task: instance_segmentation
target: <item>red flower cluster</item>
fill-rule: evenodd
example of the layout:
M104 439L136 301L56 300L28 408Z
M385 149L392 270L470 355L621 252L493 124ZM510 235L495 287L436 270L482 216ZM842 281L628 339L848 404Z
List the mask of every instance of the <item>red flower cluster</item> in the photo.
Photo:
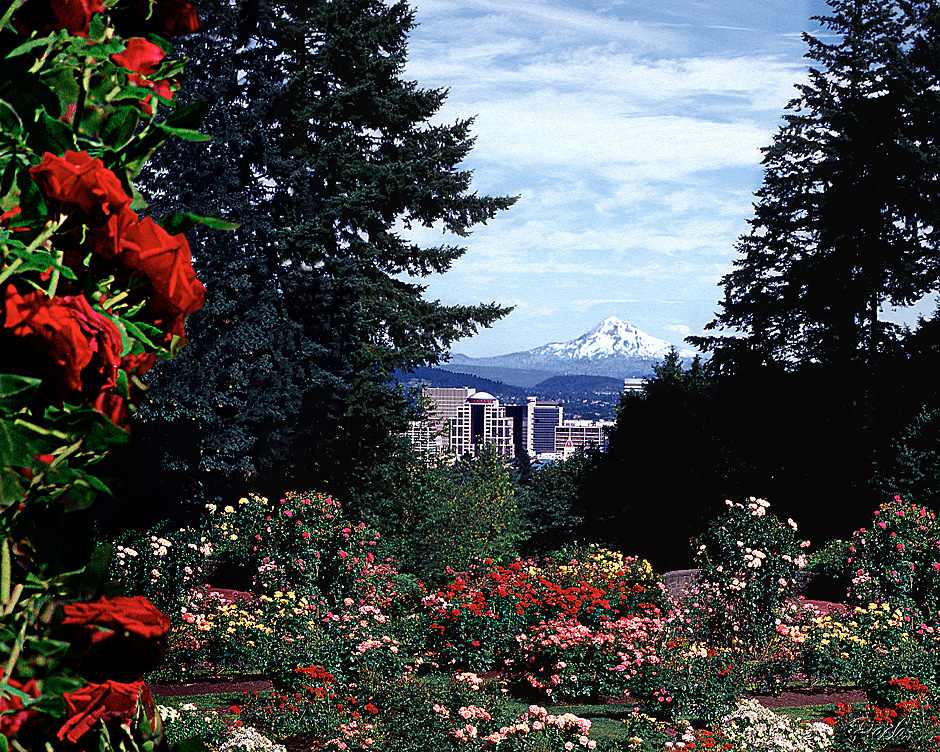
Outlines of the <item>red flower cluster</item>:
M66 151L62 158L47 152L40 164L29 169L53 213L67 214L74 227L67 237L54 239L65 246L65 264L80 274L87 252L114 263L114 276L129 282L134 278L148 281L152 293L146 303L151 321L169 336L185 336L185 318L204 303L205 288L195 275L188 243L182 234L171 236L149 217L142 218L130 209L131 201L117 176L99 160L83 152ZM53 399L62 400L79 391L98 410L123 427L131 419L127 401L116 393L118 369L130 375L142 375L156 362L153 353L126 354L120 330L109 317L93 309L82 294L49 297L39 290L22 294L10 283L4 293L2 327L25 341L48 362L44 376Z
M206 290L193 271L191 253L185 237L181 234L171 236L149 217L142 219L130 209L130 200L114 173L105 167L100 159L92 158L85 152L66 151L63 157L46 152L40 165L31 168L30 172L52 210L76 215L89 229L85 242L89 250L106 259L115 259L134 275L149 280L154 293L149 303L157 324L168 334L183 336L186 316L202 307Z

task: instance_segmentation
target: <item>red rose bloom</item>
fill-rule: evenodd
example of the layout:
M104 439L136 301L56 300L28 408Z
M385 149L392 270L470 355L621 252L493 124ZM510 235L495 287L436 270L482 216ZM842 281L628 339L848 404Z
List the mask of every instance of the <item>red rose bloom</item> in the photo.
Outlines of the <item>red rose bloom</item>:
M92 637L92 642L98 642L111 636L118 630L148 639L157 639L163 637L170 629L170 619L156 608L150 601L141 596L128 597L120 596L109 599L103 597L92 603L68 603L63 606L65 617L62 624L101 627Z
M133 721L139 705L143 706L152 722L155 722L155 709L153 699L143 681L124 683L108 680L103 683L88 683L76 690L63 695L66 702L69 717L58 732L58 739L76 743L100 719L107 720L118 718L125 722Z
M33 713L38 712L31 709L25 709L22 698L18 695L6 694L0 701L0 734L10 740L17 734L25 720ZM11 678L7 681L9 686L33 698L39 697L38 687L35 679L30 679L23 684ZM5 673L0 668L0 678Z
M34 30L43 35L64 29L72 36L88 37L89 24L93 15L103 10L103 0L30 0L14 15L14 21L17 28L22 31Z
M100 159L91 157L85 152L66 151L63 158L46 151L40 164L30 168L29 172L41 190L52 209L69 214L78 211L94 224L100 224L121 213L130 206L131 200L118 178Z
M116 370L120 363L123 348L121 334L113 322L93 309L82 295L50 298L41 290L21 295L11 283L6 289L3 326L17 336L34 340L37 348L53 360L49 375L54 390L59 398L83 389L83 372L96 355L98 382L94 388L98 391L116 386Z
M203 306L206 290L193 271L191 253L185 236L181 234L171 236L150 218L146 217L137 223L128 225L124 232L122 261L129 268L147 278L153 287L154 294L151 299L151 307L158 319L157 323L165 332L181 336L185 335L184 323L187 316Z
M129 82L136 86L150 89L160 96L168 99L172 97L172 89L169 80L153 81L149 78L156 73L165 54L160 47L142 38L133 38L128 40L124 52L111 55L111 60L116 64L130 71L128 78ZM152 109L149 103L151 98L149 95L140 104L142 110L147 114L152 114Z

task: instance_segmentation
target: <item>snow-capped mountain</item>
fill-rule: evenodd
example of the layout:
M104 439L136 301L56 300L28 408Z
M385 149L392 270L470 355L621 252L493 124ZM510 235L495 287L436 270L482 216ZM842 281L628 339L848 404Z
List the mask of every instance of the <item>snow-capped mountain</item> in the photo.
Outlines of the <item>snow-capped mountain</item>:
M585 334L568 342L547 344L530 350L483 358L472 358L458 354L452 354L451 360L438 366L445 370L476 375L510 384L527 387L554 375L591 375L621 378L653 375L654 366L660 364L673 345L666 341L646 334L630 324L613 317L609 317ZM692 351L677 348L682 359L687 361L695 355Z
M608 317L594 328L576 339L563 343L552 343L527 351L530 355L543 355L575 360L620 357L635 357L662 360L674 345L666 341L646 334L627 322L622 321L615 317ZM688 350L680 349L678 354L685 358L691 358L695 354Z

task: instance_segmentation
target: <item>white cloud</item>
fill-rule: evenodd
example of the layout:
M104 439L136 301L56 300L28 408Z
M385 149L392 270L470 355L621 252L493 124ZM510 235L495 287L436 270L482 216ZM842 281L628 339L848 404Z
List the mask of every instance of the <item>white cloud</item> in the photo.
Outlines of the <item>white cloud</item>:
M449 98L435 120L444 123L475 115L476 144L466 162L480 193L522 195L517 205L458 242L470 250L446 276L427 279L428 295L452 304L494 299L517 307L510 319L456 349L469 354L496 354L566 338L554 333L563 324L573 338L608 314L628 319L655 336L696 333L711 318L719 297L718 280L730 270L736 237L744 231L760 174L761 147L769 144L806 65L798 36L809 15L825 10L823 0L725 0L720 3L690 3L686 0L514 0L416 0L418 28L413 32L406 75L426 87L449 87ZM428 245L442 242L439 228L414 230L410 236ZM522 340L507 347L514 331Z

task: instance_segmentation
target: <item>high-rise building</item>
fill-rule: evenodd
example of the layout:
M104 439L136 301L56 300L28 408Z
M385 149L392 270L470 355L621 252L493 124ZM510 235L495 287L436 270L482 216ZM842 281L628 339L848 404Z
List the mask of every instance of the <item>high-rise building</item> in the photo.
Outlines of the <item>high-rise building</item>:
M514 453L513 438L513 418L506 416L505 409L501 407L497 398L487 392L473 392L465 401L451 427L450 450L458 456L462 456L466 454L477 455L485 445L494 445L498 452L511 457Z
M527 397L526 403L527 411L527 423L526 427L527 437L526 447L529 454L536 457L545 454L555 454L555 427L561 425L563 421L563 406L560 402L548 401L540 401L535 397Z
M514 421L493 395L470 388L445 388L423 387L423 395L428 403L428 411L426 420L411 422L408 434L417 450L441 454L452 453L458 456L478 454L486 444L493 444L500 453L510 456L514 456Z
M594 446L601 451L607 451L607 438L604 428L613 425L613 421L568 420L555 428L555 440L554 449L556 456L560 459L569 456L582 447Z
M420 452L442 454L448 451L450 444L451 428L467 398L477 391L472 388L450 388L422 387L422 393L427 405L427 417L423 420L410 422L408 434L413 446Z

